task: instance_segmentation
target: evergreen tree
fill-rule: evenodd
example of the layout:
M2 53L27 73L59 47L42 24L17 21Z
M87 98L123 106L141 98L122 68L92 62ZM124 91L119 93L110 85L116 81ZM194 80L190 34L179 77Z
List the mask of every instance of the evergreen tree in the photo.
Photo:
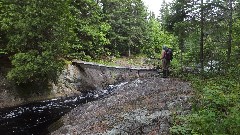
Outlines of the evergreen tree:
M106 45L109 44L109 40L105 37L110 27L107 23L103 21L103 15L102 10L99 4L99 2L90 0L77 0L72 2L73 9L72 12L73 13L75 22L74 23L74 32L76 33L77 37L72 44L71 51L71 57L84 59L88 58L92 58L94 59L98 58L102 55L107 55L108 51L105 48Z
M165 26L165 30L168 22L167 21L167 17L171 16L170 15L170 3L166 3L165 0L163 0L163 2L160 9L160 16L158 18L161 23L164 28Z
M17 83L40 82L45 82L49 80L55 80L59 72L63 69L64 63L63 59L66 55L68 51L69 41L73 34L71 29L72 25L71 16L69 8L70 1L52 0L33 0L23 1L13 0L11 1L3 1L1 4L1 31L4 31L6 34L6 49L9 55L11 55L11 59L13 67L8 74L8 78L15 81Z
M105 21L109 23L111 27L111 30L109 31L108 38L110 39L110 43L111 43L108 47L112 52L114 54L118 53L121 55L127 55L129 56L132 52L133 54L140 53L141 49L141 48L144 44L146 32L146 21L147 13L143 3L141 0L124 0L120 1L114 0L101 0L102 4L103 12L105 17Z
M148 33L146 45L143 48L143 52L149 57L153 57L160 58L161 53L163 44L164 45L166 45L171 48L175 50L176 51L177 49L175 45L176 45L176 39L173 34L168 33L168 32L163 29L160 23L155 17L156 16L153 16L149 18L148 23L148 27L147 29Z
M187 1L177 0L170 6L170 14L166 18L166 23L164 23L165 27L168 31L172 32L178 37L179 41L179 47L187 53L188 57L185 57L186 63L191 63L193 62L197 64L200 63L202 71L204 66L209 64L209 62L215 61L219 61L219 63L224 63L225 59L230 57L231 51L232 37L231 26L233 22L231 19L231 11L232 13L230 2L221 0L215 1L209 1L191 0Z

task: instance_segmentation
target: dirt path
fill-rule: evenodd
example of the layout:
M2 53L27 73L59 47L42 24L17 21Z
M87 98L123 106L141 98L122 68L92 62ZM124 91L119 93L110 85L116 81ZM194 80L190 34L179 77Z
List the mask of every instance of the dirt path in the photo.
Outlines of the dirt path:
M69 134L73 135L78 134L83 134L87 135L100 134L112 135L119 134L123 135L125 134L132 135L137 134L156 135L160 134L162 135L169 134L169 128L171 124L173 114L182 114L186 113L190 110L191 106L188 102L188 100L191 96L192 90L190 84L173 78L169 78L165 79L157 77L152 77L148 78L141 78L131 82L125 84L116 89L112 94L105 98L97 101L87 103L76 108L62 118L64 125L56 131L51 134L56 135L64 135Z

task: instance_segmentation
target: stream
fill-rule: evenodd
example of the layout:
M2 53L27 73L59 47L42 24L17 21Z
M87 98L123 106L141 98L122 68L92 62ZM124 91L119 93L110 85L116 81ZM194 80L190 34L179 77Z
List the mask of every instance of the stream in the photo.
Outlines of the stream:
M95 93L88 93L78 96L76 96L61 98L54 99L43 101L34 102L23 105L13 107L5 108L0 109L0 134L3 135L46 135L50 133L49 129L48 129L51 124L57 121L65 114L77 106L82 104L102 98L109 94L115 90L119 87L126 84L128 82L124 82L117 85L110 85L104 90L99 90Z

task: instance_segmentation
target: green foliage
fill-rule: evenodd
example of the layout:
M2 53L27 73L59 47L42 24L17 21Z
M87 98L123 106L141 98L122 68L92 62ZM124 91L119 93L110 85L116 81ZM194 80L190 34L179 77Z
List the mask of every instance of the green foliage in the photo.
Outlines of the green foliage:
M148 37L147 28L147 14L143 2L139 0L126 0L122 1L108 0L94 1L90 0L64 1L59 0L53 1L44 0L42 1L35 0L23 1L11 0L13 1L1 1L0 6L0 21L0 53L7 53L11 59L13 68L8 74L8 78L19 83L24 83L42 80L53 80L61 70L63 67L63 59L67 58L70 59L76 58L88 61L94 59L99 59L107 57L111 55L117 56L129 54L138 54L142 52L142 48L147 44L146 38Z
M112 55L116 55L118 54L127 56L133 54L138 54L140 53L142 48L145 44L146 31L147 15L143 2L139 0L124 0L120 1L114 0L102 0L104 20L110 24L111 28L107 36L107 37L110 41L110 44L105 48L108 48L112 54Z
M63 1L59 0L55 1L42 0L42 1L35 0L25 1L20 1L15 0L11 1L4 1L2 9L3 9L3 13L0 17L4 19L1 22L1 30L5 32L7 41L6 45L6 49L8 53L12 55L12 65L14 66L8 75L8 78L19 83L24 83L36 81L54 80L57 75L63 67L63 63L61 59L65 57L69 49L68 48L70 39L74 36L71 28L72 24L72 19L69 8L70 1Z
M145 54L149 57L155 57L159 58L161 54L162 48L163 45L167 45L167 46L172 48L176 51L177 51L176 46L176 37L173 35L169 33L164 31L161 27L160 23L154 18L150 18L148 24L148 35L146 41L147 41L145 46L144 46L142 50L144 54Z
M7 53L4 49L0 48L0 55L3 54L7 54Z
M55 81L56 77L57 79L58 72L56 71L60 71L62 70L64 65L64 61L60 60L56 60L54 56L51 52L44 52L40 55L39 56L37 51L30 51L26 53L17 53L13 58L12 63L15 67L8 73L8 78L15 81L17 83L39 82L43 82L48 81L45 79L49 79Z
M76 39L72 42L70 57L83 59L88 60L92 58L95 59L107 54L107 50L105 49L105 45L109 44L109 40L105 37L110 28L109 24L103 21L102 12L101 8L100 7L96 1L88 0L81 0L79 1L73 1L72 4L72 13L74 17L74 31L77 35Z
M165 4L165 7L162 7L163 13L163 18L162 23L164 28L168 31L175 34L178 38L179 49L182 51L182 61L183 65L188 66L193 66L193 68L197 67L201 61L200 56L200 52L204 52L203 53L204 66L208 66L208 62L213 61L217 61L222 64L219 66L223 69L225 65L223 64L229 63L228 56L230 52L232 57L237 55L239 58L239 49L237 49L239 45L238 38L239 34L238 29L237 20L237 6L236 4L232 11L229 7L230 3L235 1L202 1L204 2L202 6L200 0L194 2L188 1L176 0L171 5ZM204 45L203 50L200 50L200 32L202 28L203 34L203 40ZM205 27L201 28L201 20L200 22L201 15L199 11L202 7L203 9L203 14L204 26ZM233 21L233 27L230 28L230 19L236 20L236 21ZM233 30L233 34L229 34L230 30ZM233 16L229 15L233 11ZM231 52L229 51L229 47L231 48ZM232 43L230 40L232 37Z
M212 78L202 80L198 79L193 80L194 88L197 90L193 106L192 112L186 116L177 117L175 120L175 125L171 129L172 134L238 134L240 131L240 113L239 115L240 107L240 93L239 95L240 87L240 81L239 74L240 70L235 68L228 71L228 75L222 76L216 76Z

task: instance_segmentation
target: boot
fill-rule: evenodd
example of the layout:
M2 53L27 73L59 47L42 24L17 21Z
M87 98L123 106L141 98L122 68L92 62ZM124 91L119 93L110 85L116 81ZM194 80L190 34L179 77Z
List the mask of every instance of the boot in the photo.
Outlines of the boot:
M167 78L167 70L163 70L163 78Z
M166 70L166 76L168 77L170 75L170 71L168 70Z

